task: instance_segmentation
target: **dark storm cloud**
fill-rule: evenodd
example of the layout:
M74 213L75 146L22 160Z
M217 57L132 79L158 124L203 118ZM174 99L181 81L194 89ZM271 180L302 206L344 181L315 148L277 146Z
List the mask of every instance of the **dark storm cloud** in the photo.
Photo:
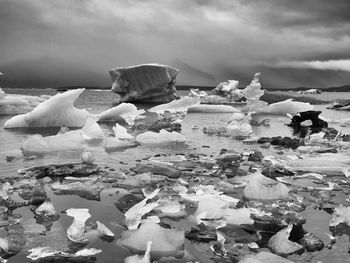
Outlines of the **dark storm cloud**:
M221 73L232 68L264 65L276 67L290 65L295 66L298 61L298 67L309 67L313 65L305 62L342 60L347 59L350 53L349 12L350 2L345 0L330 1L326 0L291 1L287 0L258 0L254 1L232 0L89 0L44 0L0 0L0 65L12 62L30 60L45 57L53 58L70 65L98 72L106 72L109 68L149 62L170 63L178 60L199 70L215 74L218 79L225 77ZM336 65L339 69L339 62L327 65Z

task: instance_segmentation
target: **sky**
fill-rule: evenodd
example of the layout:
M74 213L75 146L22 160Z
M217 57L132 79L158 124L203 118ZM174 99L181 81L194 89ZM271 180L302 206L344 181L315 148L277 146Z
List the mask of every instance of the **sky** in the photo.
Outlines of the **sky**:
M5 73L1 80L9 86L32 86L48 87L64 85L111 85L108 69L145 63L162 63L180 68L177 84L202 85L215 85L228 79L241 80L243 84L248 81L256 71L260 71L267 86L284 88L306 85L336 86L350 84L350 1L345 0L168 0L0 0L0 72Z

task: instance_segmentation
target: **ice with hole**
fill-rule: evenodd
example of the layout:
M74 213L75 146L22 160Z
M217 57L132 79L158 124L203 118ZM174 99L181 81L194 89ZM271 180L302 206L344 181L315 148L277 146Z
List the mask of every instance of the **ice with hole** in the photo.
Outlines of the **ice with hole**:
M74 219L72 223L68 229L67 230L67 235L69 239L73 242L78 243L87 243L88 241L87 237L86 236L86 228L85 223L91 216L90 212L89 214L89 209L83 208L71 208L67 210L66 211L67 216L73 217Z

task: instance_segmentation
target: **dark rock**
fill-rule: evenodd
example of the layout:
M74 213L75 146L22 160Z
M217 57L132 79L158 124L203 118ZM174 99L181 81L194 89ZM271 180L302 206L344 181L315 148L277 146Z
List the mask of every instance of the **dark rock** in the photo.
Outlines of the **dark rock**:
M270 142L271 145L277 146L281 146L287 148L295 149L302 145L304 145L303 141L299 140L301 139L286 137L277 136L275 137L270 137L272 138L265 137L261 137L258 141L258 143L263 144Z
M260 144L269 143L271 142L271 138L267 137L262 137L258 139L257 142L258 143Z
M133 206L143 200L143 198L136 196L132 194L128 194L122 197L116 202L114 204L117 208L117 209L123 213L124 213L128 210Z
M257 162L261 162L264 157L262 153L259 151L255 151L249 155L248 160L249 161Z
M145 165L141 164L137 164L136 167L131 168L132 171L136 173L145 173L150 172L154 174L163 175L172 178L177 178L181 176L181 172L174 168L168 166L164 166L150 165L151 164Z
M217 157L216 161L219 166L224 169L227 168L233 168L231 167L237 168L237 162L239 167L239 162L241 159L241 155L238 153L234 151L227 151L222 153Z
M294 174L294 173L290 171L286 168L282 166L276 165L268 165L263 168L261 173L267 177L271 178L272 179L276 179L276 177L291 176L295 175Z
M78 177L85 177L100 172L101 169L95 164L71 163L69 164L54 164L46 166L41 166L22 169L18 171L18 173L24 175L32 177L39 179L43 178L47 176L54 179L62 178L67 176Z
M314 132L318 132L323 128L327 128L329 124L325 121L319 118L321 111L304 111L306 112L301 112L293 116L293 117L290 124L287 125L293 128L295 133L299 133L302 128L302 122L309 120L313 123L310 127Z
M227 178L232 178L238 176L244 176L248 174L248 172L240 168L233 168L229 169L225 169L224 171L224 175L225 174Z
M25 245L26 241L24 234L24 230L23 226L19 224L15 224L6 228L7 235L6 239L8 240L8 249L7 251L3 251L1 254L2 257L7 257L15 255L19 253Z
M302 239L297 242L302 245L306 250L306 251L310 252L319 251L323 249L324 245L323 241L315 236L313 233L306 233Z
M153 112L147 112L141 115L145 118L136 119L134 126L136 132L140 132L149 131L158 132L163 129L164 129L170 132L174 131L179 132L181 132L181 123L178 122L178 116L174 116L170 114L169 116L165 114L165 116L159 116L157 113Z

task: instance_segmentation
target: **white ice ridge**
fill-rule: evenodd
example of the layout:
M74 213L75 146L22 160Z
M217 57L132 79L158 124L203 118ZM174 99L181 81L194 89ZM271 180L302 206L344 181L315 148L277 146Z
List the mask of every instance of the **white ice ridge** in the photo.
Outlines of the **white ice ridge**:
M86 110L76 108L73 104L74 102L85 89L74 89L76 90L71 90L64 93L56 94L56 95L41 103L36 107L32 111L25 114L17 115L10 119L4 124L4 128L31 127L59 127L63 126L72 127L82 127L85 123L87 119L90 115Z
M36 106L32 111L24 114L17 115L8 120L4 125L4 128L35 127L59 127L63 126L70 127L82 127L86 122L89 117L93 117L99 121L115 121L123 118L129 123L133 122L136 117L144 112L144 110L137 110L135 105L128 103L124 103L104 111L98 114L92 114L84 109L79 109L74 106L74 102L82 93L85 89L74 89L76 90L71 90L64 93L57 94L42 102L43 98L41 98L41 101L37 101ZM20 97L11 103L14 103L26 106L26 101ZM0 91L0 114L1 112L1 106L4 101L9 100L8 96L5 97ZM29 96L21 96L24 98L31 97Z

